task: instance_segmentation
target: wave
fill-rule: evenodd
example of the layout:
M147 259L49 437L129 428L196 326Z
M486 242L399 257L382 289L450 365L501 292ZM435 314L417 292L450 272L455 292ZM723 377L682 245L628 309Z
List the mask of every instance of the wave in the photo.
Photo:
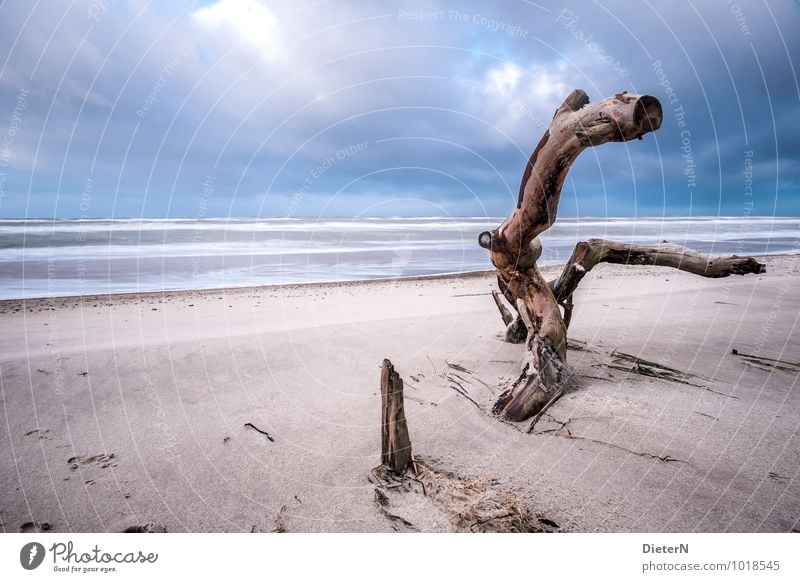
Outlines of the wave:
M366 242L359 246L310 245L306 247L287 246L265 250L261 245L231 244L221 246L215 243L201 244L182 244L176 243L157 245L76 246L46 247L5 249L0 257L0 263L45 260L85 260L129 258L148 259L213 256L217 257L234 256L330 255L364 252L380 253L395 252L415 252L423 249L444 252L464 249L464 244L445 244L438 241L432 244L398 245L384 241Z
M88 220L0 219L0 298L150 291L183 288L207 288L423 276L490 269L489 255L477 245L477 234L501 225L503 217L345 218L286 218L164 218L92 219ZM777 254L799 252L800 218L794 217L596 217L562 218L541 237L544 244L543 264L564 263L579 240L594 237L645 244L666 240L705 252L724 254Z

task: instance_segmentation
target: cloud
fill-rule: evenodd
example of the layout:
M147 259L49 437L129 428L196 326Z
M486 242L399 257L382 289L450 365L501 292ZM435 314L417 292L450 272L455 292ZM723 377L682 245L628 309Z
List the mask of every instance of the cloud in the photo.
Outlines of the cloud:
M487 81L487 91L491 93L506 94L516 92L520 79L523 74L521 69L516 65L512 63L505 63L501 66L490 68L486 75Z
M551 120L554 109L570 91L564 76L564 72L556 67L550 70L544 65L532 65L525 69L514 63L504 63L488 69L480 80L474 81L456 78L456 83L476 93L477 98L471 100L471 110L474 114L482 116L494 128L498 130L501 136L488 136L492 143L496 143L501 147L507 147L509 140L527 147L527 142L537 133L543 133Z
M369 149L334 166L309 188L295 212L353 214L386 207L379 200L408 199L409 212L424 210L411 199L426 199L450 212L505 214L511 207L524 164L564 96L574 88L585 88L593 102L623 90L654 94L665 105L662 129L632 144L611 144L582 153L570 172L560 214L709 213L741 214L743 152L752 150L761 211L767 212L778 188L778 213L800 213L800 143L793 128L800 117L800 90L792 56L800 53L800 37L790 34L797 6L741 7L750 33L747 37L725 3L634 4L617 0L573 3L570 28L557 11L523 2L492 4L477 1L405 0L396 6L358 0L298 4L290 0L221 0L209 3L119 1L91 18L92 0L49 9L8 2L0 6L0 53L7 57L0 71L0 146L20 91L27 90L27 103L5 158L0 216L77 216L87 177L94 181L90 215L195 215L205 179L214 175L215 193L211 207L216 214L282 214L313 168L349 144L367 142ZM698 177L694 190L687 185L682 157L683 131L689 131ZM670 94L652 65L657 60L669 79Z
M284 59L286 55L280 33L278 20L266 6L254 0L218 0L217 2L194 11L191 16L197 24L231 44L245 43L258 50L261 56L268 61L279 61Z

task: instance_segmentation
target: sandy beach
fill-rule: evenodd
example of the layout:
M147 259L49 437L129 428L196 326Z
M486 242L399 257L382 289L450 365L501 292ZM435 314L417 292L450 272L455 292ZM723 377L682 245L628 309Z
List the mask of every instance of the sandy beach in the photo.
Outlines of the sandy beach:
M708 279L658 267L599 266L581 283L570 333L571 390L533 427L500 422L488 413L496 396L517 378L526 350L502 341L503 326L489 292L497 285L491 273L439 278L0 302L0 392L4 409L0 434L0 526L5 533L48 526L51 531L119 531L140 527L171 532L369 532L457 530L451 508L418 491L393 492L385 506L378 503L370 472L380 462L380 363L388 357L405 380L406 410L414 452L421 462L469 490L468 496L511 499L548 532L785 532L800 529L800 332L800 254L768 257L766 275ZM680 371L674 379L651 377L632 357Z

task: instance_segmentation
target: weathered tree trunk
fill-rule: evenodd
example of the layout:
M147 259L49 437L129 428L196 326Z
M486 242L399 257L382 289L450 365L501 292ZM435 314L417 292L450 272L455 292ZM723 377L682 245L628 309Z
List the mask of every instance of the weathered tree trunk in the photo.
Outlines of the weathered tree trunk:
M524 420L537 412L563 388L566 359L566 326L553 293L536 266L542 248L536 237L551 226L556 218L561 188L571 165L583 149L612 141L627 141L659 128L662 118L661 106L655 97L620 94L587 108L589 100L585 92L575 89L557 110L550 125L529 159L521 182L517 207L497 230L480 235L479 243L491 251L491 259L497 270L502 291L519 313L528 333L528 346L531 358L528 368L533 375L521 377L516 386L500 396L493 409L510 421Z
M513 386L502 394L494 404L493 411L508 420L522 421L540 412L558 399L565 389L566 333L572 313L572 295L584 275L599 262L669 266L707 277L723 277L728 275L763 272L764 267L752 258L726 257L711 257L668 243L650 246L629 245L594 239L579 243L560 277L547 283L535 265L541 253L541 244L537 237L555 222L561 189L571 164L583 149L612 141L622 142L638 138L661 127L662 107L655 97L622 93L591 106L587 94L575 89L557 110L550 125L529 159L521 183L516 208L497 230L480 234L479 245L491 251L491 260L497 270L499 289L520 316L509 324L504 314L507 341L528 341L530 360ZM499 299L495 295L495 300L503 313Z
M412 462L412 449L404 412L403 381L388 359L383 359L381 375L382 422L382 465L399 475L403 475Z

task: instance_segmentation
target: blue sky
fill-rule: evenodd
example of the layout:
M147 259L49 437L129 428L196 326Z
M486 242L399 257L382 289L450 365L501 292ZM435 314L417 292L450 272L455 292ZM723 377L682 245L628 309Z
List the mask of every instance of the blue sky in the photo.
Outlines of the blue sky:
M194 3L98 0L40 3L3 2L0 6L0 218L25 217L383 216L388 215L500 216L512 209L523 167L559 102L572 88L584 88L594 102L623 90L658 96L666 112L661 130L640 141L585 150L573 166L562 193L561 216L800 215L800 87L795 65L800 63L800 3L793 1L576 1L563 3L438 1L418 2L224 0Z

